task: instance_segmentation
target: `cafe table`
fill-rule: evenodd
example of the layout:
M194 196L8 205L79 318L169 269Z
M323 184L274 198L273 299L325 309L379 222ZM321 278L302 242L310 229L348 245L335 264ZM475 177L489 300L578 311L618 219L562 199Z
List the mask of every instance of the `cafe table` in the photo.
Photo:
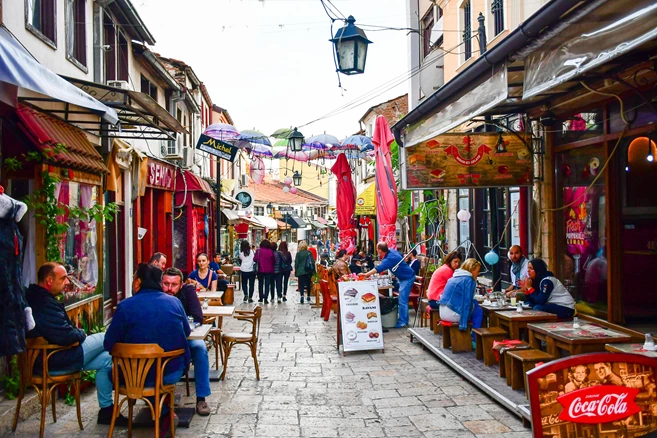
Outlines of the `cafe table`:
M515 310L515 306L507 305L500 307L496 302L489 304L478 304L482 309L484 316L483 327L493 327L498 326L497 318L495 312L499 311L508 310Z
M212 324L202 324L202 325L195 327L191 332L187 339L190 340L205 340L206 337L212 328Z
M576 328L573 327L573 321L562 321L560 322L549 322L528 324L527 328L529 332L529 343L535 348L539 348L541 341L545 341L547 352L557 358L561 356L560 349L565 350L571 355L593 352L605 351L605 344L626 343L632 339L629 335L611 330L599 324L584 322L580 322L580 327Z
M494 312L497 319L497 325L506 330L512 340L520 340L520 329L528 329L528 324L533 322L557 320L557 316L551 313L530 309L526 309L521 312L517 312L516 310L498 311Z
M224 292L218 291L214 291L216 292L198 292L197 295L199 299L221 299L223 296Z
M649 351L643 349L643 343L614 343L610 344L605 344L605 350L611 352L625 353L638 354L649 357L657 358L657 351Z

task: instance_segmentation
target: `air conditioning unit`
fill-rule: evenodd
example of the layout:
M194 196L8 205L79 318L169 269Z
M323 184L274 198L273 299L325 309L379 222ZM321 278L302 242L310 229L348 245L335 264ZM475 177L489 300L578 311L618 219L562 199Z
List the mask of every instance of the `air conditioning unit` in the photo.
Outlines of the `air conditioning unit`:
M128 90L133 91L131 86L128 81L118 80L108 80L106 85L124 90Z
M183 147L182 150L183 163L183 167L188 168L192 167L194 164L195 152L194 148L188 147Z
M169 141L167 147L165 158L170 159L182 159L183 157L182 153L183 147L183 134L177 133L175 141Z
M248 176L247 174L244 174L240 175L240 188L248 187Z

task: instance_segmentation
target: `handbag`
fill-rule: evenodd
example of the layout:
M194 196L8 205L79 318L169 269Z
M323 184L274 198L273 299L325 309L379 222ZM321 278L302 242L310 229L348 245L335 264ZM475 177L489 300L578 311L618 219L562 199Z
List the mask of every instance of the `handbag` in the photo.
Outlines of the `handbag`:
M255 253L254 257L253 268L253 272L254 274L258 274L259 268L259 264L257 259L259 259L259 251L258 249Z
M315 273L315 263L311 253L308 257L307 257L305 266L306 270L310 272L311 273Z

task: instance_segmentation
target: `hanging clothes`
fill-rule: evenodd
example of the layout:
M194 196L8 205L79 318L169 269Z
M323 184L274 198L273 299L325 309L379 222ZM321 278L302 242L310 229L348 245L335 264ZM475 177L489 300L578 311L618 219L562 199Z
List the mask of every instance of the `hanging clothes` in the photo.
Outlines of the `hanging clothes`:
M0 261L0 304L0 334L0 356L14 355L25 351L25 315L24 310L27 305L21 281L22 275L22 238L15 220L18 211L19 205L12 200L12 207L6 211L4 215L0 217Z

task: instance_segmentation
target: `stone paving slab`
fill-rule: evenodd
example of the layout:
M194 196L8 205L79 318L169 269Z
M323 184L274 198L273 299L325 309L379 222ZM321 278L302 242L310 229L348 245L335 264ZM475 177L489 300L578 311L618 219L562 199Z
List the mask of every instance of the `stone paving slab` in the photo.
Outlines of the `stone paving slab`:
M334 315L325 323L319 316L319 310L291 299L286 303L264 305L258 352L261 380L256 382L253 361L247 348L235 347L231 353L225 381L210 383L213 393L207 400L212 412L208 417L194 416L189 428L177 428L177 437L445 437L529 438L531 434L516 415L502 407L454 372L419 344L409 342L409 330L393 330L385 334L385 354L378 351L342 354L335 349L336 320ZM95 425L98 406L94 391L83 394L82 403L84 431L78 430L74 409L58 401L58 422L54 424L49 414L46 420L46 436L64 436L68 438L107 437L108 427ZM20 423L16 435L30 437L38 435L39 417L37 413ZM224 326L232 331L248 329L246 325L225 317ZM195 403L194 386L192 382L191 397L182 397L182 405L192 407ZM138 438L152 436L151 429L136 429L132 435ZM125 436L128 431L116 429L115 436ZM177 391L184 395L184 384L179 384ZM214 352L210 352L211 365L214 366Z

